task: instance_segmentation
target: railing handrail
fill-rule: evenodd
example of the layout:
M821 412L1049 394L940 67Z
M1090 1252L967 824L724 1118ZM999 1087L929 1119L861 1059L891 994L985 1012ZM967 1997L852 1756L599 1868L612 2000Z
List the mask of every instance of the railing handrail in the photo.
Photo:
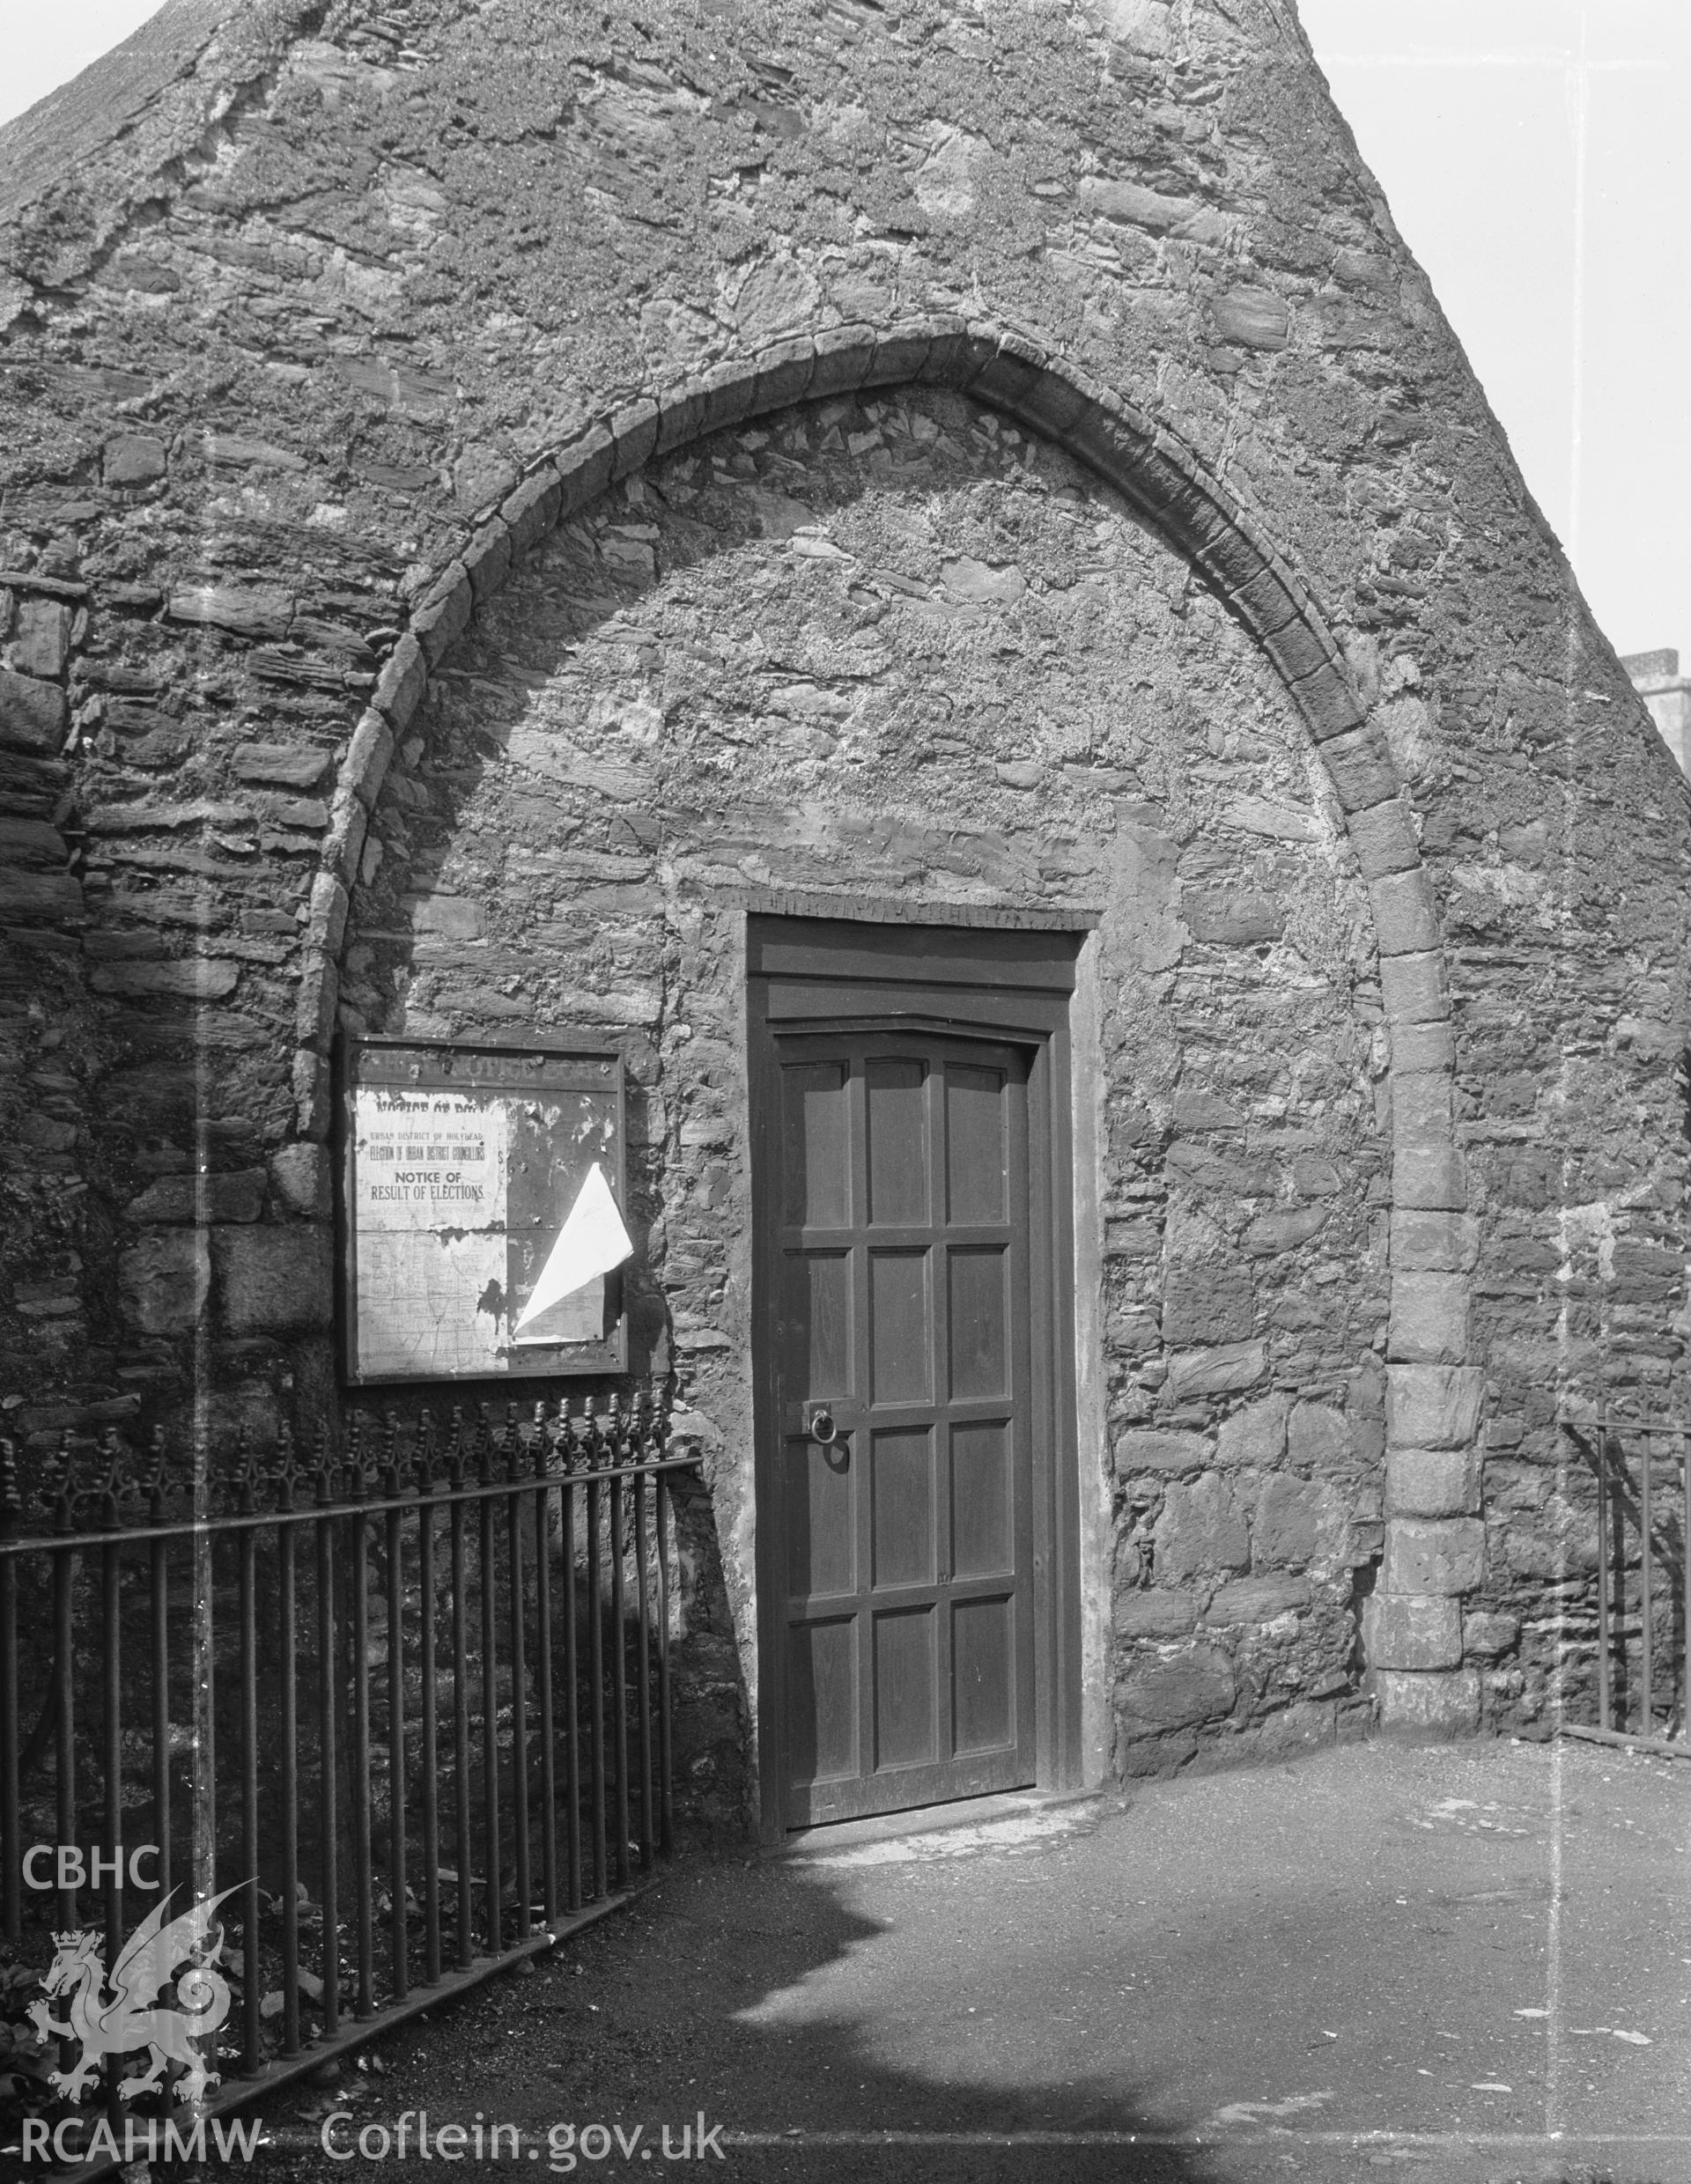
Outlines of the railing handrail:
M591 1464L534 1472L457 1486L443 1481L439 1490L415 1487L396 1496L295 1504L292 1507L162 1522L124 1523L71 1532L0 1533L0 1559L28 1553L65 1552L127 1541L210 1537L277 1525L303 1524L340 1516L370 1516L395 1510L439 1508L546 1489L573 1482L632 1479L663 1472L698 1471L702 1458L696 1453L613 1465Z

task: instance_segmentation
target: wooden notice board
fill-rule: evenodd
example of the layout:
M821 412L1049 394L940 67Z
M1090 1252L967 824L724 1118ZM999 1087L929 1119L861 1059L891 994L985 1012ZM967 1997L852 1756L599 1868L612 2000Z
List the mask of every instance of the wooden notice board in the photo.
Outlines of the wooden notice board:
M620 1271L632 1250L626 1222L625 1103L623 1063L616 1051L365 1038L348 1043L343 1054L341 1106L343 1317L346 1378L355 1383L614 1373L626 1369L627 1331Z

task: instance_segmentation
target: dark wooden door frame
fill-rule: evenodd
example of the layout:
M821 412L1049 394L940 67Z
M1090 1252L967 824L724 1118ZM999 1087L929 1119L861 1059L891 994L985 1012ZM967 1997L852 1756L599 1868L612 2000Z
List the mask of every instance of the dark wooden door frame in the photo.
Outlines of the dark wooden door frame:
M771 1170L775 1037L782 1031L903 1028L1013 1043L1027 1048L1032 1360L1034 1685L1037 1787L1065 1789L1081 1782L1081 1570L1075 1359L1070 1007L1082 933L886 924L750 914L747 930L749 1086L753 1193L752 1325L761 1329L770 1295L769 1227L758 1193ZM775 1506L773 1474L780 1450L770 1346L758 1340L753 1355L757 1531L758 1738L763 1835L772 1842L784 1840L783 1568L764 1515Z

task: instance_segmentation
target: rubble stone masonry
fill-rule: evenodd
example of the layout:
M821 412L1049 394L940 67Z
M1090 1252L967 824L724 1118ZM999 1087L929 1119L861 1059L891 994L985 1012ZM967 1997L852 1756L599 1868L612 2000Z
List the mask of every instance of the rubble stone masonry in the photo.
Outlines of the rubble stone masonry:
M612 1034L631 1073L633 1370L676 1376L708 1468L723 1569L717 1744L698 1794L749 1797L729 1755L755 1685L744 996L747 910L1064 925L1093 933L1098 1067L1075 1087L1097 1124L1077 1279L1101 1334L1099 1428L1082 1435L1088 1501L1109 1512L1093 1572L1101 1764L1126 1774L1387 1725L1432 1733L1542 1723L1589 1673L1590 1490L1555 1418L1593 1399L1664 1415L1682 1354L1687 790L1574 585L1282 0L646 5L176 0L134 41L0 135L0 701L5 1243L0 1393L27 1449L105 1423L336 1417L329 1066L339 1032Z

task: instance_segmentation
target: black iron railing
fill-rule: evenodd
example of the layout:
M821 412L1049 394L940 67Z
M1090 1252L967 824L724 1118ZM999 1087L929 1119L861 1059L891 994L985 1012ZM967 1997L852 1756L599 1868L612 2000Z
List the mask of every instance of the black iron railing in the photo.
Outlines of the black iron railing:
M220 1455L206 1435L176 1463L160 1436L137 1449L114 1431L97 1445L69 1435L33 1480L0 1441L0 1913L14 1987L86 1922L102 1930L107 1974L137 1925L175 1889L179 1907L219 1896L228 2018L203 2058L210 2068L265 2083L536 1946L628 1888L672 1839L670 1632L676 1583L675 1502L697 1459L672 1450L665 1406L608 1406L432 1420L350 1420L341 1450L240 1436Z
M1591 1420L1562 1419L1563 1428L1589 1465L1596 1481L1596 1696L1599 1732L1632 1738L1685 1739L1688 1709L1687 1630L1691 1627L1691 1559L1686 1553L1687 1509L1691 1507L1691 1435L1683 1425L1634 1422L1601 1411Z

